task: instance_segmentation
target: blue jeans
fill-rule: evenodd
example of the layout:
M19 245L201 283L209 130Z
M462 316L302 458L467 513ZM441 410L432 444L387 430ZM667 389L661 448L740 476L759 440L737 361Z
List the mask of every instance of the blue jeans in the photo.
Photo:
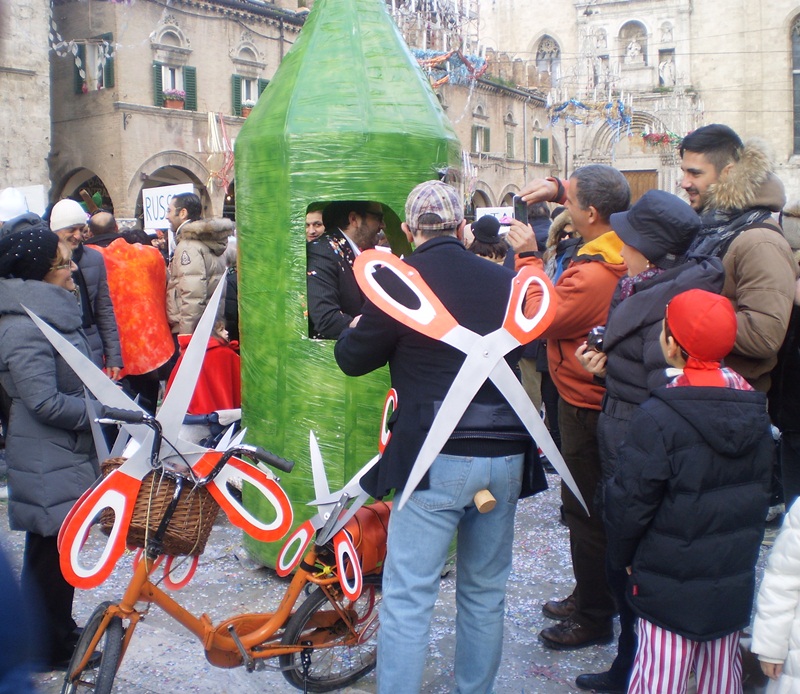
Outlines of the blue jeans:
M459 694L484 694L492 691L502 652L505 588L511 568L515 509L520 490L524 456L468 457L439 454L430 470L430 489L414 492L402 510L393 510L390 517L387 555L383 576L383 601L381 607L377 670L378 690L381 694L417 693L421 691L432 613L438 593L441 574L453 536L458 531L457 546L455 689ZM488 489L497 500L495 508L486 514L478 513L472 498L481 489Z

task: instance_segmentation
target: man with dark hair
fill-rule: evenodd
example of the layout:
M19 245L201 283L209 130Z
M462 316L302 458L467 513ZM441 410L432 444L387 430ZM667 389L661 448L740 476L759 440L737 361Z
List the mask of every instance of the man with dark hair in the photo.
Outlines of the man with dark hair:
M179 193L172 197L170 203L170 208L167 217L173 227L173 231L177 233L177 229L180 225L173 222L173 217L185 221L195 221L202 218L202 205L199 196L193 193Z
M384 229L383 212L380 203L365 201L335 201L328 204L323 211L323 222L326 230L319 238L307 244L307 289L309 336L318 339L336 339L346 327L350 326L360 313L364 300L353 275L352 265L356 257L361 251L375 247L378 234Z
M233 222L227 218L201 220L202 209L199 197L191 192L172 196L166 216L175 235L176 242L169 268L169 280L167 286L167 313L173 335L193 333L218 283L228 269L225 255L228 239L234 232ZM222 317L224 302L220 302L218 318Z
M515 508L520 491L524 456L533 446L519 419L494 385L487 381L479 390L431 468L402 509L395 506L390 517L378 643L377 685L379 694L422 691L432 613L438 592L441 574L454 534L458 535L456 606L455 690L461 692L491 692L502 654L505 585L511 568ZM368 301L357 327L344 330L335 347L336 360L347 375L360 376L388 364L398 400L390 438L379 463L360 481L364 489L377 498L392 490L402 491L438 406L445 398L466 358L459 351L403 325ZM428 181L413 188L406 203L403 231L417 249L406 259L461 326L485 336L502 325L515 273L468 252L462 244L464 223L461 199L456 190L441 181ZM498 502L492 512L480 514L472 497L486 485ZM391 272L379 270L375 277L393 295L405 288ZM520 349L506 356L512 367Z
M612 641L615 602L607 580L605 567L606 537L602 516L594 506L595 494L601 479L601 464L597 433L597 425L605 390L581 365L575 353L593 327L605 324L614 291L626 268L621 254L622 242L611 227L610 214L627 210L630 203L630 190L624 175L610 166L595 164L578 168L566 184L556 179L533 180L521 193L528 203L545 200L565 203L583 243L555 285L558 302L556 317L545 333L550 374L559 392L558 414L563 456L589 508L588 516L573 493L562 483L562 504L570 535L570 545L576 588L568 598L547 602L542 609L547 617L562 621L541 631L540 638L546 647L560 650L577 648ZM542 267L541 255L532 227L513 220L507 237L517 254L517 269L531 263ZM537 305L525 305L526 316L535 313Z
M703 227L689 250L691 255L720 257L727 276L722 294L731 300L737 315L738 330L733 350L725 359L726 365L744 376L756 390L767 391L770 384L770 372L777 362L777 354L786 334L794 296L797 267L790 248L772 214L780 212L785 202L784 187L773 171L773 165L762 141L754 140L744 143L732 129L723 124L713 124L699 128L685 137L680 148L683 176L681 186L688 196L690 204L701 216Z

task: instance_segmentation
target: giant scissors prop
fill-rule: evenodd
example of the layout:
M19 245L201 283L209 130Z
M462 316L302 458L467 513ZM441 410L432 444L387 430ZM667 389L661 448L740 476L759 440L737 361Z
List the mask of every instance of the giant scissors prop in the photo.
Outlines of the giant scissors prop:
M399 322L433 339L439 340L466 354L466 358L438 411L412 469L398 505L401 509L429 469L483 383L489 378L507 400L528 431L588 513L588 508L569 470L529 397L503 357L512 350L540 336L554 320L556 307L552 285L545 275L533 267L525 267L512 281L512 289L502 326L489 334L482 336L458 324L415 269L393 255L370 250L359 255L354 265L356 279L365 296L380 309ZM374 270L384 267L398 278L413 292L420 304L418 308L411 308L390 295L377 281ZM542 289L542 300L533 318L525 318L523 304L528 288L535 283Z
M315 494L317 498L308 504L317 506L317 513L299 526L285 542L279 554L276 564L276 572L281 578L289 575L300 562L315 535L315 545L320 548L332 540L342 590L349 599L356 600L363 588L363 579L357 554L351 538L343 528L370 496L359 487L359 479L380 460L378 455L373 458L338 492L330 493L323 460L316 437L312 430L309 435L309 445Z
M69 512L59 532L60 566L66 580L75 587L87 589L100 585L111 573L125 550L127 534L134 505L144 477L153 470L150 459L161 460L166 468L188 471L195 479L202 479L211 471L224 454L223 446L241 441L244 431L232 443L228 436L215 451L180 438L180 429L194 391L214 322L224 283L220 282L206 307L190 342L172 387L155 417L162 430L163 442L157 456L151 456L155 433L143 424L122 424L132 437L123 454L128 460L84 493ZM271 542L281 538L291 526L293 517L290 501L272 474L233 456L206 487L233 524L260 541ZM147 414L89 359L47 324L26 308L31 318L92 393L104 406L138 416L140 423ZM99 513L107 507L114 511L114 523L99 558L92 565L86 566L80 553L86 538ZM232 491L229 482L245 480L261 492L275 509L275 519L269 523L262 522L244 507L239 496Z

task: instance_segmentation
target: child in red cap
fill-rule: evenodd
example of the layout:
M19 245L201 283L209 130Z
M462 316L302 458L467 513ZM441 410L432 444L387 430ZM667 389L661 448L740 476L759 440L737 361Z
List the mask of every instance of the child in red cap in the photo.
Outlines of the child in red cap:
M738 321L728 298L696 289L675 296L667 306L660 343L673 378L667 385L655 389L632 417L627 439L621 443L619 469L607 486L606 518L609 560L614 568L627 568L630 575L627 598L638 616L639 641L628 693L683 694L690 673L695 671L698 694L734 694L742 692L739 631L749 625L755 585L755 571L770 494L770 480L774 450L764 394L753 390L740 375L720 364L735 342Z

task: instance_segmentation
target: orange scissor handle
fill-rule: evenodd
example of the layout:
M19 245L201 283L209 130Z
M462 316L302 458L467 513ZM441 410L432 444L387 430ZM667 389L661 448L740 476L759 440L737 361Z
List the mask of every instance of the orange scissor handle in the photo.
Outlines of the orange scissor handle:
M142 480L126 475L121 469L117 469L107 476L77 504L62 527L60 553L60 566L65 579L76 588L89 589L96 587L108 578L126 547L126 538L134 506ZM114 522L101 555L93 565L87 567L82 563L80 555L83 544L88 533L98 514L108 507L114 512Z
M342 528L333 538L339 581L342 591L347 598L354 602L360 596L363 589L363 578L361 566L357 553L349 533Z
M398 396L395 388L390 388L387 394L383 409L378 449L382 455L391 437L391 432L388 427L388 421L392 414L397 409L398 401Z
M286 577L294 570L301 560L314 537L315 529L310 520L307 520L299 526L284 544L277 559L275 570L279 577Z
M392 254L373 250L368 250L361 253L356 259L354 266L354 273L360 288L367 298L379 308L397 321L433 339L439 340L459 325L424 281L416 270ZM409 288L417 298L420 305L416 308L406 306L393 297L376 281L374 271L380 268L387 268Z
M65 529L77 510L83 502L92 492L102 480L102 478L98 478L97 482L88 488L79 498L71 508L61 525L59 531L57 538L57 548L60 553L61 550Z
M292 506L285 492L276 481L257 468L233 456L212 481L206 487L223 510L233 525L241 529L256 540L264 542L273 542L283 537L291 527L293 520ZM274 508L275 519L269 523L263 522L247 510L242 503L231 491L227 483L241 480L246 481L258 489ZM201 477L210 472L218 461L222 454L216 451L210 451L201 457L193 467L194 473Z
M521 344L525 344L535 339L545 332L555 318L557 303L553 300L555 290L550 280L545 273L535 267L527 266L518 273L512 282L512 290L506 312L503 328L513 336ZM535 283L541 287L541 300L535 313L531 318L527 318L522 309L530 286Z
M178 558L173 556L167 556L166 562L164 568L164 574L163 583L166 588L173 590L178 590L186 586L194 576L199 562L199 555ZM179 558L182 563L173 569L173 563ZM179 567L184 568L182 573L177 572Z
M199 562L199 555L195 555L181 558L181 566L185 566L184 572L180 574L177 571L178 567L173 568L173 564L176 559L173 555L158 555L156 560L149 565L149 573L152 574L165 559L163 585L172 590L178 590L188 585L195 573ZM144 555L143 548L137 548L133 560L133 568L135 572Z

